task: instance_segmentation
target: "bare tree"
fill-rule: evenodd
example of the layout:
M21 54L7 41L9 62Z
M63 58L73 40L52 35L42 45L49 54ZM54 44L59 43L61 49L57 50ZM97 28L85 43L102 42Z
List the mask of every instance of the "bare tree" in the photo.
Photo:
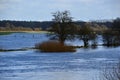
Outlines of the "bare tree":
M53 20L53 24L50 30L49 31L53 33L49 35L53 35L51 37L51 39L57 39L60 43L64 44L65 40L72 40L74 38L76 30L75 24L72 22L72 17L70 16L70 12L69 11L65 11L61 12L60 11L53 13L53 17L55 17L51 20Z
M114 31L111 29L104 31L103 35L102 33L103 41L104 45L109 47L110 46L119 46L120 44L120 34L116 31Z
M83 41L84 43L84 47L87 47L89 44L90 39L91 40L95 40L96 39L96 35L91 27L90 23L85 23L84 26L83 25L79 31L78 30L78 35L79 39Z

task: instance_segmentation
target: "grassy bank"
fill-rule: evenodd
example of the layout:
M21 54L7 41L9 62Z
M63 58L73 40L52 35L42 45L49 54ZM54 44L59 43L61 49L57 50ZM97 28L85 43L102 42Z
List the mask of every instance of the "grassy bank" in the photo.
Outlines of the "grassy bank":
M46 31L0 31L0 35L7 35L13 33L22 33L20 32L25 33L49 33Z

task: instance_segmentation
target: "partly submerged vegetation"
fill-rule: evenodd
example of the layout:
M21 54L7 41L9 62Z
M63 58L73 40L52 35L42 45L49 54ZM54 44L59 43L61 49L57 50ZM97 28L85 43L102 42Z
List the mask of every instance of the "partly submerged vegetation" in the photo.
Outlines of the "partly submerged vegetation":
M58 41L45 41L47 42L40 43L35 45L36 50L37 49L40 49L41 52L75 52L75 48L72 46L67 45L59 43Z
M0 32L0 35L7 35L13 33L11 32Z
M53 23L49 29L48 30L50 39L59 41L57 43L55 42L44 42L40 44L36 44L38 45L36 47L42 51L49 52L67 52L71 51L73 47L67 46L65 45L65 41L68 40L73 40L77 38L80 40L82 40L84 44L84 48L91 47L89 46L96 47L98 45L97 42L97 35L102 35L103 39L103 46L119 46L120 44L120 20L119 18L114 21L112 27L110 28L106 28L100 32L96 31L92 26L93 26L93 24L89 22L89 23L87 22L82 25L81 26L74 23L71 16L70 17L70 13L69 11L65 11L61 12L58 11L58 12L53 13ZM92 44L90 46L89 44L91 40Z
M14 33L48 33L48 31L0 31L0 35L8 35Z
M0 52L4 52L13 51L25 51L35 49L34 47L30 47L32 48L27 48L15 49L0 49Z

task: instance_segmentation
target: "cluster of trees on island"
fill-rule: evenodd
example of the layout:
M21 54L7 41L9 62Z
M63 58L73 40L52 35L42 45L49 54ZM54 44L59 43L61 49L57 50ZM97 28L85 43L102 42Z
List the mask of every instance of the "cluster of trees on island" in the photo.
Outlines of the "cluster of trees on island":
M57 47L63 45L62 47L59 47L59 49L61 48L65 48L67 50L65 46L66 46L65 41L68 40L73 40L77 38L78 38L78 39L83 41L84 45L83 47L85 47L94 46L94 47L98 45L97 42L97 37L98 35L102 35L103 39L103 45L108 46L119 46L120 44L120 19L118 18L114 20L111 26L111 27L107 28L109 27L101 27L104 29L100 30L98 27L97 29L95 28L97 24L95 24L88 22L83 23L85 24L80 25L76 24L73 20L74 19L70 16L70 12L69 11L65 11L61 12L60 11L53 13L53 20L52 18L53 23L49 29L48 30L49 33L48 34L50 38L50 39L58 41L59 42L44 42L40 44L37 45L38 48L43 49L44 52L45 50L50 48L50 50L55 50L56 50L56 46L53 45L56 45L57 43ZM92 43L92 45L89 45L90 40ZM67 48L71 48L69 47L67 46ZM53 46L53 49L52 48Z
M81 26L76 24L72 21L72 17L71 17L69 12L68 11L60 12L59 11L53 14L54 19L53 17L53 19L54 25L53 23L52 27L48 30L54 34L50 34L53 35L52 38L52 39L56 39L62 44L64 44L65 40L71 40L77 37L78 38L84 42L84 45L85 47L89 45L89 41L91 40L93 41L93 45L96 45L96 41L97 35L101 34L103 36L103 40L104 44L108 46L113 45L120 45L120 20L118 17L117 19L113 21L112 27L109 28L105 27L104 27L103 31L102 29L100 33L99 32L100 30L98 31L95 29L94 24L87 22L85 23Z

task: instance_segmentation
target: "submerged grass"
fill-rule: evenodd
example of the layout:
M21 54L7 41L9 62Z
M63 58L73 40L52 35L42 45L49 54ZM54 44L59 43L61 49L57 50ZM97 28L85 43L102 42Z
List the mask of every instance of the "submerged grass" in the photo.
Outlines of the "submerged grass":
M14 33L49 33L46 31L0 31L0 35L8 35Z
M0 52L4 52L15 51L24 51L36 49L33 47L30 48L26 48L16 49L0 49Z
M0 35L8 35L12 33L13 32L0 32Z

